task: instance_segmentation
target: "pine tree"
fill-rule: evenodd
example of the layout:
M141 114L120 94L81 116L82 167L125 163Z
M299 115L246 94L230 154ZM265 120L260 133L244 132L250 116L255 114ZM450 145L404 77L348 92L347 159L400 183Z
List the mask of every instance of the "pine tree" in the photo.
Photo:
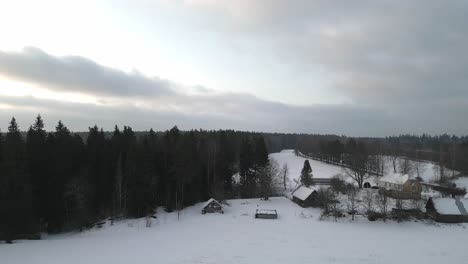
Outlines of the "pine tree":
M312 185L312 177L313 177L312 173L312 169L308 160L305 160L303 168L301 172L300 183L308 187L311 185Z

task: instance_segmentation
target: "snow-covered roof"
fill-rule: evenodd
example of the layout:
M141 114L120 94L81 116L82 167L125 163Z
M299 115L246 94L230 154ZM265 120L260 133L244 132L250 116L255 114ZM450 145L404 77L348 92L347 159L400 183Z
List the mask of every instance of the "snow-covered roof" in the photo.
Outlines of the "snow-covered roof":
M435 209L436 209L438 213L446 215L468 215L467 211L468 207L468 200L466 199L462 199L442 198L434 198L432 199Z
M257 209L256 212L257 214L272 215L276 215L277 213L277 211L276 210L266 209Z
M222 205L217 201L213 198L210 198L203 206L204 209L206 207L213 202L217 203L218 205L222 207Z
M379 181L382 182L386 182L395 184L399 184L401 185L405 183L409 178L408 174L392 173L394 174L389 174L382 177L381 177Z
M307 186L301 185L292 193L292 196L297 198L303 201L307 199L315 190L316 192L315 188L305 187Z

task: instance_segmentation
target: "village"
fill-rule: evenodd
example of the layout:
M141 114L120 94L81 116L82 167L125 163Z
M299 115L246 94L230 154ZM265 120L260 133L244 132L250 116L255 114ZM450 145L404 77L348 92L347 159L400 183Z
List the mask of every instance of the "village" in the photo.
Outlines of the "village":
M369 176L363 184L363 188L359 189L348 179L344 173L336 173L340 170L333 165L326 164L320 161L315 161L319 177L313 177L309 186L300 183L298 177L301 163L314 160L291 150L284 151L270 155L270 161L285 164L296 174L289 179L277 179L277 182L288 180L290 189L285 188L284 192L278 191L279 187L276 192L304 208L321 208L323 212L321 217L337 220L349 216L353 221L357 216L366 218L370 221L381 220L385 221L389 220L402 221L419 220L432 221L443 223L459 223L468 222L468 199L466 199L466 186L457 187L455 183L448 185L441 185L434 182L432 169L423 174L426 180L405 174L391 172L381 176ZM223 209L225 205L212 198L203 205L202 213L224 213ZM278 219L278 212L274 209L256 209L255 218ZM467 178L459 177L458 182L465 182ZM431 165L435 168L437 174L437 165ZM430 164L425 164L420 170Z

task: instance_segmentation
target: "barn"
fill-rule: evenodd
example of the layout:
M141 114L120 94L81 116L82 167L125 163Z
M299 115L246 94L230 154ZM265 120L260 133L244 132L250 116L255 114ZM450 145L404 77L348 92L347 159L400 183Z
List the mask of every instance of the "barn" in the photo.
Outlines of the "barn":
M205 203L202 209L202 214L211 213L224 213L223 208L223 207L219 202L212 198Z
M292 192L292 197L293 201L302 207L319 206L320 206L320 200L316 188L307 187L303 185L301 185Z
M468 222L468 211L467 213L468 205L468 199L452 198L429 198L429 199L426 205L426 210L427 214L437 222L448 223L457 223Z

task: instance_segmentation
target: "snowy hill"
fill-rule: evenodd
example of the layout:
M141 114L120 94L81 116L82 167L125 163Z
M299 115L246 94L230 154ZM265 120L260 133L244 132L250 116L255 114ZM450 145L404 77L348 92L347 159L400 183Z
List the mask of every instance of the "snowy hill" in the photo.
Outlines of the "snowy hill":
M463 263L468 257L468 253L465 249L468 242L465 229L468 225L441 225L409 222L400 224L396 223L368 222L365 218L353 223L348 219L341 222L319 221L320 209L303 209L285 198L273 198L269 201L254 199L229 201L230 205L225 208L225 214L200 214L203 203L181 210L179 221L176 213L159 212L151 227L146 227L145 219L127 220L92 231L49 236L46 240L36 241L21 241L12 245L0 244L0 263L17 264L31 263L44 264L57 264L100 263L104 264L153 263L246 263L258 264L283 263L421 263L426 264L448 262ZM277 209L279 216L278 220L254 219L254 213L256 208Z

